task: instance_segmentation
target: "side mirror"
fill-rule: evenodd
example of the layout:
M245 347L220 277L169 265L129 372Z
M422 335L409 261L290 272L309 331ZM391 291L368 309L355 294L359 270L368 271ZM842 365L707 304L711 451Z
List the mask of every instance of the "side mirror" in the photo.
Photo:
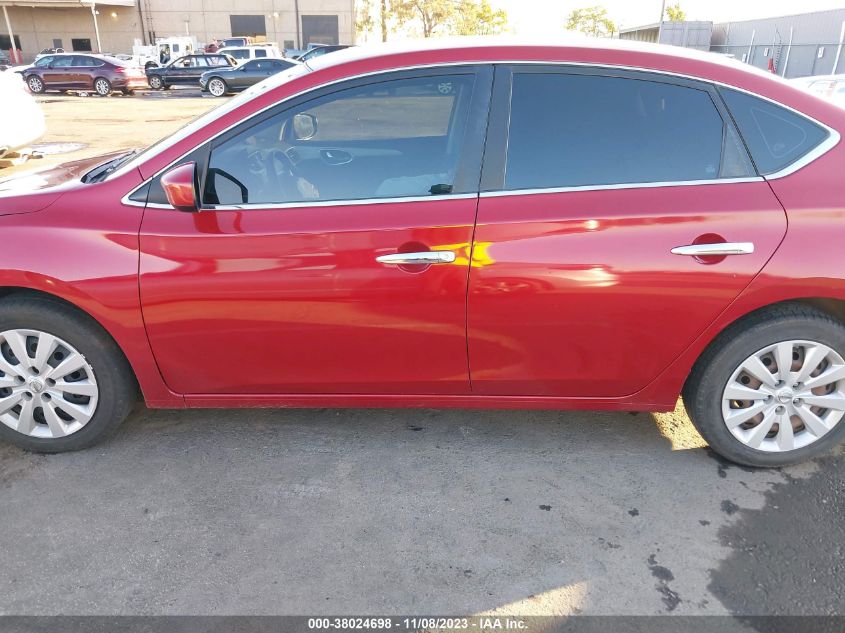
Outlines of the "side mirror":
M308 113L300 113L293 116L293 132L294 140L298 141L311 139L316 135L318 127L316 116Z
M195 182L195 163L191 162L175 167L162 176L160 181L168 201L176 210L187 212L194 212L199 210L197 200Z

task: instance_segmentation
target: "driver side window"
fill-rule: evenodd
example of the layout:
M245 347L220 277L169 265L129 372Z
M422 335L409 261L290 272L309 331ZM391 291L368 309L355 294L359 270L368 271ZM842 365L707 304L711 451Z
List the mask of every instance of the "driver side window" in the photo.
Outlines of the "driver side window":
M474 81L473 74L447 74L386 81L340 90L277 113L214 146L210 154L203 192L203 203L211 205L250 205L444 195L452 192L466 133L469 107Z

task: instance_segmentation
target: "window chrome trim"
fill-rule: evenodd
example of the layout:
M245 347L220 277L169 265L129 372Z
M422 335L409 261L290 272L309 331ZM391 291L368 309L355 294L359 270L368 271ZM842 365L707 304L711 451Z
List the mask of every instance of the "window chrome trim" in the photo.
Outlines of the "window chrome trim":
M536 65L631 71L647 73L690 80L734 90L763 100L792 112L816 124L828 132L828 138L802 157L775 173L751 178L773 180L790 175L813 162L837 145L842 138L836 130L807 114L780 102L738 86L715 80L693 75L645 67L585 62L545 60L478 60L468 61L422 64L381 69L340 78L301 90L250 114L247 119L240 119L187 151L158 171L127 194L126 198L177 163L201 145L213 141L246 121L282 104L311 92L349 81L386 74L407 71L441 68L470 67L482 65ZM148 162L198 131L194 130L180 129L162 143L157 152L144 158L144 162ZM730 178L721 180L654 183L619 186L613 185L599 186L603 188L636 188L648 186L687 186L691 184L730 184ZM481 197L492 197L492 195L511 195L527 191L540 192L569 191L577 188L568 187L552 189L482 192ZM110 175L109 180L139 166L132 159ZM312 70L308 67L310 72L297 76L293 80L308 76ZM584 190L601 190L594 186L587 186ZM357 201L358 204L371 203L367 201ZM732 181L745 182L744 178ZM356 201L342 201L350 204ZM221 117L234 111L230 110Z
M836 130L798 111L793 110L787 106L773 102L788 110L791 110L800 116L817 124L827 131L828 137L821 143L816 146L811 150L779 171L769 174L763 176L767 180L776 180L791 175L813 162L832 149L840 142L841 136Z
M434 202L444 200L475 199L479 197L477 193L458 194L375 198L347 200L315 200L281 203L249 203L238 205L210 205L199 208L198 212L215 211L265 210L276 210L296 208L318 207L358 206L367 205L412 202ZM153 209L176 210L171 205L156 203L143 203L129 199L131 192L121 199L121 203L128 206L144 207Z
M761 176L751 177L712 179L685 181L669 181L591 185L540 188L485 191L480 193L480 198L491 198L508 196L582 192L612 190L643 189L650 188L681 187L696 186L700 185L735 184L757 182L764 182L765 178Z

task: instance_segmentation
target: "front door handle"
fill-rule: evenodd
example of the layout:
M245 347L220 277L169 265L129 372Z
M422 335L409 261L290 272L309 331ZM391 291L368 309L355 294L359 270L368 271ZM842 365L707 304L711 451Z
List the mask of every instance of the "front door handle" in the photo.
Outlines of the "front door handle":
M672 254L698 257L713 256L741 255L754 253L754 244L750 242L740 242L736 243L726 243L696 244L676 247L671 249Z
M451 251L425 251L427 252L404 253L399 253L383 255L376 257L376 261L383 264L394 265L427 265L443 263L453 263L456 259L455 253Z

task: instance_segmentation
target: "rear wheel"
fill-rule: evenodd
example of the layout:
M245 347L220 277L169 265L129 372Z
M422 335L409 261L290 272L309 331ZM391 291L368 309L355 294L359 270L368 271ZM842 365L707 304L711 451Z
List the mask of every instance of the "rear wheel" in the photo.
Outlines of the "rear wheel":
M149 86L155 90L159 90L163 88L163 82L161 77L157 75L151 75L148 79Z
M33 75L27 78L27 84L31 92L36 93L42 93L45 91L45 87L44 83L41 78L36 75Z
M97 78L94 82L93 86L96 93L100 96L109 96L112 91L112 87L109 81L104 78Z
M715 451L733 461L750 466L780 466L795 463L819 454L836 445L845 435L845 335L845 326L822 311L799 304L784 304L761 312L729 329L702 357L691 374L684 392L684 400L693 423Z
M48 299L12 296L0 302L0 436L27 450L50 453L78 450L92 446L126 418L136 399L135 381L129 366L114 342L89 318L62 304Z
M228 87L226 83L223 79L217 77L213 77L208 83L208 89L211 94L216 97L221 97L225 96L228 91Z

